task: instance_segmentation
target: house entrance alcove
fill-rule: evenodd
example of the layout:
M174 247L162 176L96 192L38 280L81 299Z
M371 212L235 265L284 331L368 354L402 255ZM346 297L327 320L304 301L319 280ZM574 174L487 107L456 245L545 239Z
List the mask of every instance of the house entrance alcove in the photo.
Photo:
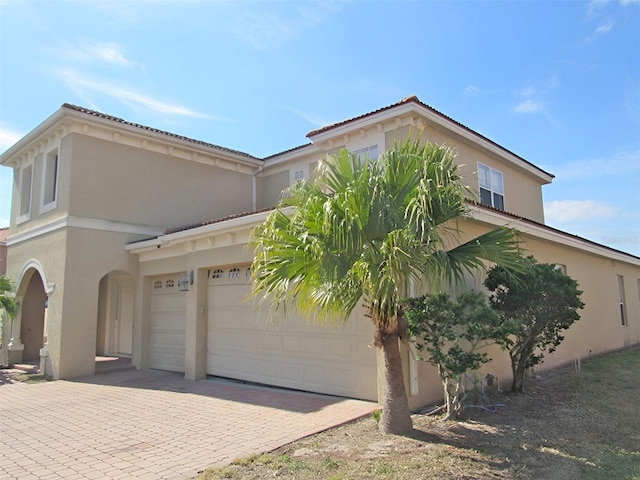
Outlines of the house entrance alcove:
M98 311L96 345L96 357L130 357L133 349L133 322L135 290L133 278L125 272L115 271L104 276L99 283Z
M44 346L45 340L45 317L48 297L40 273L34 268L30 268L23 276L17 294L20 299L20 339L24 347L21 360L24 362L38 362L40 359L40 349Z

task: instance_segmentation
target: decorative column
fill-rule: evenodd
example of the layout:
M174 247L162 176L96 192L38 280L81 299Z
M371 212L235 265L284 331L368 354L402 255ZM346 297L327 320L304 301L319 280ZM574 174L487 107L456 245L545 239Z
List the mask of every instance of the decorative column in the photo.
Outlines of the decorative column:
M16 315L11 324L11 336L7 346L8 350L8 361L9 365L22 362L22 360L24 345L21 341L21 328L22 306L23 297L16 297L19 307Z
M51 365L49 361L48 336L48 313L51 296L55 288L55 284L47 284L45 292L47 296L45 302L43 329L43 347L39 350L40 358L39 373L49 377L52 374L51 369Z

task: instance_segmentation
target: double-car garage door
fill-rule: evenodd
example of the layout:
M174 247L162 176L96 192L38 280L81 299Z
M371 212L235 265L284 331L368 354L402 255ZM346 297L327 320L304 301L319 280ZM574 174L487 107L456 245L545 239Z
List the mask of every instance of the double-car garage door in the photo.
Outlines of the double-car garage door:
M372 342L372 326L361 310L356 311L345 325L331 327L312 325L295 316L269 322L266 306L258 311L252 300L245 300L250 290L247 265L213 269L209 271L207 290L208 312L207 345L207 374L316 392L374 400L377 396L376 351L368 345ZM167 361L162 363L150 361L151 367L184 372L184 292L177 292L178 296L170 300L161 299L162 294L152 295L152 340L166 342L161 346L152 344L150 360L161 358L160 351L166 352L170 336L176 343L170 357L174 362L172 367L167 368ZM177 334L179 319L174 314L182 306L182 338ZM171 312L161 313L162 308L154 308L154 304L170 307ZM177 359L181 351L183 356L181 362ZM156 280L167 282L165 277Z

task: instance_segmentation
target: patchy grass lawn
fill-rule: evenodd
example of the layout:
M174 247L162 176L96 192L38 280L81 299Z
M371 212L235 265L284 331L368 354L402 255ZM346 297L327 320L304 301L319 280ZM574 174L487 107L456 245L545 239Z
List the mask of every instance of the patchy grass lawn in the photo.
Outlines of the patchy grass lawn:
M379 435L374 418L368 418L300 440L271 452L236 460L227 467L206 470L197 480L272 478L314 480L399 479L512 479L581 480L640 479L640 348L636 348L591 359L583 363L580 374L571 366L547 372L529 382L527 393L517 396L505 396L498 401L506 405L495 413L473 409L461 422L446 422L437 417L414 415L414 434L410 437Z

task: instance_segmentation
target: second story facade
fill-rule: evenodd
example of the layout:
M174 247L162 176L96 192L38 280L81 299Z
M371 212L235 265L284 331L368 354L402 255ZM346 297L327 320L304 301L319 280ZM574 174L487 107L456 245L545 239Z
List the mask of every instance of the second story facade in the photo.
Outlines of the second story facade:
M375 160L395 142L420 133L422 139L455 148L463 180L477 195L472 201L544 224L541 187L551 181L553 176L474 131L433 109L415 97L408 97L393 105L307 133L310 143L264 158L128 122L122 119L79 107L66 104L0 157L1 164L14 169L14 182L9 245L65 225L123 231L145 235L158 235L164 231L275 206L284 190L295 181L312 178L318 160L343 148Z

